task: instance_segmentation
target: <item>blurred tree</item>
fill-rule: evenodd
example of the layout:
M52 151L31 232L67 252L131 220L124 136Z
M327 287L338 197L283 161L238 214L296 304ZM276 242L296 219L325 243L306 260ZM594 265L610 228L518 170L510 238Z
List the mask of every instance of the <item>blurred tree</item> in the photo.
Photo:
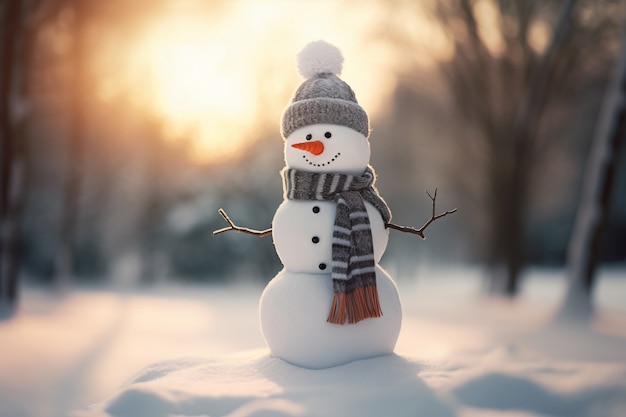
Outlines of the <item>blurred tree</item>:
M30 139L38 154L48 151L49 155L35 157L36 189L31 194L31 211L36 212L35 207L46 206L48 221L29 218L30 262L38 279L51 274L57 286L64 289L75 280L102 274L119 275L119 281L139 279L142 274L143 244L158 220L152 213L156 201L167 198L171 189L162 187L152 192L152 183L160 185L161 178L150 180L152 170L171 178L190 162L166 147L162 127L145 130L144 126L153 124L155 117L135 102L140 89L126 90L123 96L107 101L100 98L101 88L110 83L111 78L125 76L118 60L132 53L133 42L121 43L121 39L134 39L144 29L147 23L162 11L163 1L146 1L126 2L122 1L100 2L89 0L40 0L49 6L51 18L38 45L37 56L46 71L35 74L40 114L37 124L45 133L38 132ZM153 154L170 152L162 166L152 166ZM43 239L44 227L53 238ZM119 269L127 272L118 274Z
M17 281L18 277L16 245L17 225L17 217L15 201L15 193L19 191L19 175L17 171L16 152L16 136L14 120L14 101L17 60L17 47L22 26L22 1L11 1L2 5L2 41L1 50L2 56L0 72L0 207L0 316L9 316L13 314L17 304Z
M575 223L568 248L567 271L569 282L567 293L561 311L565 316L575 316L589 317L592 311L591 301L596 267L599 263L603 236L607 226L620 152L626 139L626 29L623 34L621 57L616 66L614 74L605 94L605 99L596 128L583 177L583 187Z
M21 251L20 231L27 186L29 176L28 161L27 133L32 114L30 73L32 68L33 51L37 34L42 22L48 18L48 9L42 6L52 2L40 1L21 1L4 2L0 8L3 23L1 52L2 56L0 74L0 142L1 146L0 179L0 310L9 315L15 310L18 296L18 280L20 271Z
M60 232L56 258L56 282L58 287L63 290L68 288L72 281L76 240L76 229L79 217L79 201L81 193L81 184L83 157L86 103L87 70L86 65L87 37L86 28L88 24L90 2L85 0L74 0L69 2L68 6L71 7L73 32L71 38L72 47L71 52L72 82L69 89L71 97L68 101L70 108L70 128L68 134L66 170L63 188Z
M458 164L461 169L470 170L484 178L484 213L488 226L487 260L491 268L489 291L514 297L518 289L518 279L525 262L525 230L528 209L532 202L531 190L536 172L541 169L541 152L551 139L544 129L552 114L578 91L583 90L604 74L605 70L596 68L612 56L611 43L598 44L615 26L608 10L601 9L615 1L584 1L574 10L575 0L565 2L514 0L447 0L436 3L436 15L454 44L453 58L441 65L458 111L470 128L465 137L458 141L461 161L474 153L469 148L480 148L480 159Z

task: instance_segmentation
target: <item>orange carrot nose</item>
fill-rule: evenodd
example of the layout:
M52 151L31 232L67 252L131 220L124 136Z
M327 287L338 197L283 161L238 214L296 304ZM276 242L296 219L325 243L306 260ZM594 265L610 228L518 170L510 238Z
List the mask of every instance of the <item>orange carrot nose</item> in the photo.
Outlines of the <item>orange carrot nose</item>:
M311 141L292 144L291 146L297 149L303 150L311 153L315 155L320 155L324 150L324 143L318 140L316 141Z

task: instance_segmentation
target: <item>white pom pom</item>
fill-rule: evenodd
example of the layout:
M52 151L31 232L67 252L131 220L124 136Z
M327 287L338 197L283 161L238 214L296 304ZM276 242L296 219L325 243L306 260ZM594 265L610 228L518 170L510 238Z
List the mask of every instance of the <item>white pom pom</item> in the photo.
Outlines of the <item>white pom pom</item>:
M299 73L305 78L310 78L321 73L331 73L335 75L340 75L342 70L343 57L340 50L335 46L321 40L307 44L298 55L297 59L298 69Z

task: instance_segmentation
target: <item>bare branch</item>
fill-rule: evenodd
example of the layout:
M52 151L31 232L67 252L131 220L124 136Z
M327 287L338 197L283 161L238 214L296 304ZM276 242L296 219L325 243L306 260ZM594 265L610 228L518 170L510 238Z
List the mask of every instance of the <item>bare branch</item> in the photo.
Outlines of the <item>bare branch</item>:
M230 218L222 208L217 211L224 219L229 225L229 227L224 228L213 231L213 235L217 235L225 232L232 231L230 230L244 233L260 237L268 236L272 234L272 229L261 230L257 230L241 227L235 225Z
M436 205L437 189L436 189L432 196L426 189L427 194L432 201L432 213L431 217L421 228L417 229L413 228L414 227L401 226L391 223L387 223L385 226L388 228L404 232L418 235L421 239L425 240L424 230L432 223L436 220L445 216L453 213L457 211L457 208L452 209L441 213L436 216Z

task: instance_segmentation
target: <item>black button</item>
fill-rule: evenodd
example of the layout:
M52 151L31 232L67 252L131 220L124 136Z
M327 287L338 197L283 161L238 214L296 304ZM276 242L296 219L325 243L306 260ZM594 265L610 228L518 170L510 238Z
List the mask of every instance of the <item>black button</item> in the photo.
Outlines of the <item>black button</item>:
M315 236L313 237L312 238L312 242L316 244L318 243L320 239L318 238L320 237Z
M319 269L321 270L325 270L326 268L326 264L324 263L320 263L319 265Z
M320 207L318 206L314 206L312 209L313 212L315 213L319 213L320 211Z

